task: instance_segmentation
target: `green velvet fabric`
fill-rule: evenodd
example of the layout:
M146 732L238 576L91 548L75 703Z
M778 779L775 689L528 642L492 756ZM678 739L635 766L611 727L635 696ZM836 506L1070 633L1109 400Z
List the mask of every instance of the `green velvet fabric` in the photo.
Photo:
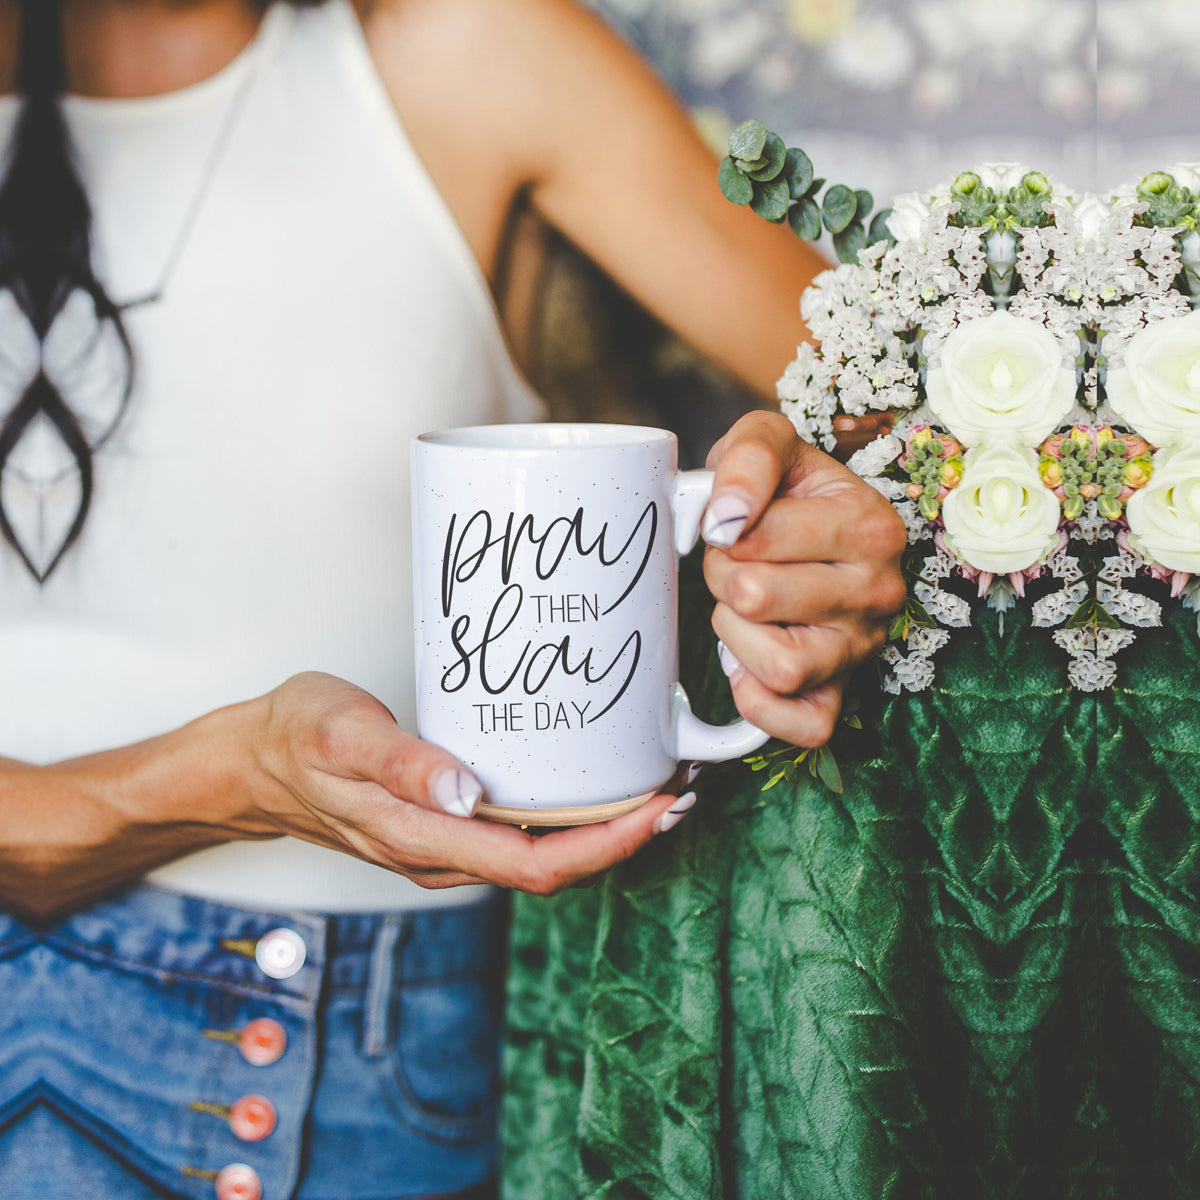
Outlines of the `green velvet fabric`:
M873 696L862 733L845 732L839 752L847 789L839 798L809 779L760 793L762 778L736 763L701 773L700 802L689 818L593 889L515 902L507 1059L504 1200L869 1200L876 1197L1076 1198L1080 1200L1193 1197L1200 1188L1200 726L1200 652L1194 612L1178 612L1122 654L1119 686L1091 698L1067 689L1061 652L1010 612L1004 634L990 614L939 655L937 684L929 692L884 700L869 676L859 690ZM684 614L692 694L728 694L709 654L702 610Z

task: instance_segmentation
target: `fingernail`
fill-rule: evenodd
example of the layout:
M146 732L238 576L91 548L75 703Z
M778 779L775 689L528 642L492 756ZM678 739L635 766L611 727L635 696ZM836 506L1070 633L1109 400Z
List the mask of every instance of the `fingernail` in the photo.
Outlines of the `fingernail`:
M695 792L688 792L678 798L669 808L659 815L654 824L654 834L660 834L668 831L676 826L693 806L697 798Z
M731 678L739 671L743 669L740 662L722 641L718 640L717 645L719 662L726 676Z
M432 797L443 810L451 815L463 817L473 817L482 796L482 787L476 779L467 772L459 769L444 768L438 771L431 781L430 790Z
M702 532L704 540L711 545L724 548L732 547L742 534L750 515L750 506L746 497L734 491L726 491L714 497L709 504L703 521Z
M699 762L693 762L688 765L684 775L684 786L690 785L697 777L701 769L704 764Z

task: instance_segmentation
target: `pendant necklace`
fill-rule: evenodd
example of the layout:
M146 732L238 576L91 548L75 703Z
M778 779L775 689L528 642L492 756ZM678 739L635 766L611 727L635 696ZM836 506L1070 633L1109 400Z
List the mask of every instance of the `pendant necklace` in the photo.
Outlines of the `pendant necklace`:
M227 107L215 136L205 157L198 183L184 210L183 218L171 243L156 284L147 293L116 305L122 313L161 301L186 248L245 107L247 99L259 76L262 59L261 46L263 31L260 25L249 52L254 60L244 64L246 69Z

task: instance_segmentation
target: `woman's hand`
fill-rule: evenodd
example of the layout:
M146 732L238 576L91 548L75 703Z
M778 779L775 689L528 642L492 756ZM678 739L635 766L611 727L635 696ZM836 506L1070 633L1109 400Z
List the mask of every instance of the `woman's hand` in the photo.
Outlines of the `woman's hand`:
M835 417L832 424L837 444L832 454L840 461L846 461L857 451L863 448L879 437L891 432L894 422L893 414L889 412L865 414L863 417L841 416Z
M717 602L712 625L723 644L722 659L740 711L757 726L801 747L821 745L831 736L839 712L844 681L851 668L883 647L891 617L903 606L906 592L898 561L906 542L904 526L889 503L844 467L799 439L789 421L778 413L756 412L742 418L712 450L708 462L717 475L703 531L710 547L705 557L705 577Z
M467 768L446 752L401 730L383 705L361 689L334 677L315 673L294 677L263 697L218 710L168 734L134 745L42 767L0 758L0 907L42 922L139 878L155 866L217 843L290 835L346 852L436 888L487 881L545 896L592 877L631 855L656 833L670 828L689 805L669 795L655 796L637 811L612 821L535 837L515 828L471 820L481 793Z
M658 820L676 801L669 794L655 797L636 812L605 823L534 836L513 827L471 820L483 791L468 769L443 749L402 731L382 703L357 687L325 674L298 675L248 707L254 715L247 726L245 783L230 822L248 837L285 833L349 853L408 876L424 886L437 888L486 882L546 896L598 873L631 855L659 831Z

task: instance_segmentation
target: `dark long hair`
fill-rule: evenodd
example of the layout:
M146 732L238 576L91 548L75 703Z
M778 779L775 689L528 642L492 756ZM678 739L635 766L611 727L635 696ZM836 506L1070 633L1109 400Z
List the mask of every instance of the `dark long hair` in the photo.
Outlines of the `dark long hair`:
M0 289L8 289L41 343L72 294L80 291L90 299L98 323L110 322L123 348L127 366L119 412L126 407L132 382L132 360L120 313L95 275L91 263L91 210L71 156L70 145L57 99L65 81L60 31L60 0L21 0L21 21L16 83L23 100L8 153L7 169L0 190ZM80 497L66 535L43 566L35 563L32 548L22 545L0 495L0 533L39 582L45 581L80 535L90 507L93 484L93 447L79 419L41 366L0 424L0 478L21 438L40 415L51 423L76 462Z
M98 329L107 325L115 332L125 363L117 413L105 430L90 438L86 427L41 365L11 409L0 417L0 482L18 443L40 416L50 422L73 457L79 479L79 499L68 529L51 555L35 555L34 549L23 544L6 509L0 487L0 534L36 579L43 584L81 534L93 499L93 454L114 429L128 405L133 379L133 358L120 311L92 269L91 210L75 161L58 99L66 83L61 32L61 0L20 0L20 33L16 84L23 101L10 143L0 193L0 291L8 290L43 346L53 323L71 298L80 292L93 307ZM320 3L316 0L291 0L295 3ZM255 0L264 9L270 0Z

